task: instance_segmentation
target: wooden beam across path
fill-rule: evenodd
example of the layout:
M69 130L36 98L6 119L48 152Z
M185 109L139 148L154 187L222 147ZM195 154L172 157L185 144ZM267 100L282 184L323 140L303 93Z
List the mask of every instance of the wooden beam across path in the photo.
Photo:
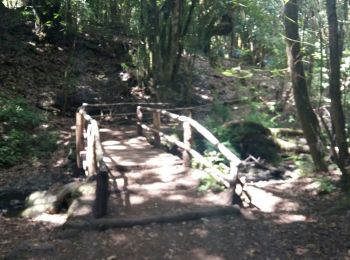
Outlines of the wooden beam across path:
M169 215L158 215L149 217L133 219L111 218L106 218L94 220L80 221L70 221L65 224L63 228L76 228L80 229L82 228L103 230L109 228L124 228L136 226L142 226L151 224L156 223L156 224L173 223L181 222L186 221L192 221L197 220L203 218L211 218L223 216L238 216L242 213L239 208L234 206L230 206L226 207L216 207L204 209L194 210L190 212L186 212Z

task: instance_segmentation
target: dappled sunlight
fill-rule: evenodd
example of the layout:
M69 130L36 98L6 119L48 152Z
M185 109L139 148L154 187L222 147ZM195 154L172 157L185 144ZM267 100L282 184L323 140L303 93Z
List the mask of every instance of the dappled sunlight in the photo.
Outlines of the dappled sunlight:
M171 201L181 201L183 203L193 202L193 200L188 198L187 196L178 194L173 194L175 195L171 195L167 196L167 199Z
M134 195L130 197L130 204L133 205L139 205L145 203L145 201L148 199L144 197L146 196Z
M193 259L210 260L225 260L225 258L223 257L210 254L205 250L207 249L200 248L196 248L191 250L191 254L193 257Z
M108 146L106 147L113 145L117 145L121 143L119 141L111 140L106 140L108 141L104 141L103 140L102 145Z
M57 160L53 166L54 167L60 167L64 165L68 162L67 158L61 158Z
M275 196L273 193L264 191L264 190L254 187L251 186L247 188L247 190L250 194L252 198L252 203L258 207L262 212L271 213L275 212L276 205L277 205L282 202L282 198Z
M33 221L37 222L41 222L50 224L54 226L61 226L66 222L68 217L67 214L51 214L43 213L33 218Z
M282 224L289 224L295 222L305 222L309 219L305 216L300 214L286 213L281 213L276 220L274 220L275 223Z
M283 203L279 203L278 206L278 211L287 211L294 212L298 211L300 206L299 203L293 201L287 200L289 199L284 199Z
M208 235L208 230L203 228L193 228L195 229L191 230L190 234L193 235L197 236L201 238L206 238Z
M309 184L305 185L304 189L307 191L308 191L314 194L315 196L317 193L318 184L314 181L310 182Z
M103 144L101 145L104 145L105 150L124 150L128 148L128 146L118 143L120 142L114 141L106 141L101 143Z
M108 133L112 132L112 130L108 128L99 128L100 133Z
M118 234L114 233L110 235L111 242L115 243L115 245L124 244L122 243L127 242L128 239L126 235L124 234Z

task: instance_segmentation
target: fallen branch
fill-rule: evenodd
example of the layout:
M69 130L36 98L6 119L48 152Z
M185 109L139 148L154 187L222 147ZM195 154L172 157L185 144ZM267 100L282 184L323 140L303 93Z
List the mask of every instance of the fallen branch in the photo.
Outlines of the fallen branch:
M279 168L269 165L267 165L263 163L258 159L257 159L251 155L245 160L252 160L255 167L260 169L269 171L270 174L275 177L282 177L280 176L284 173L284 169Z
M287 128L268 128L272 134L272 135L277 136L281 135L296 136L301 136L303 135L303 131L299 129Z
M301 153L309 153L309 149L308 145L295 143L289 142L279 138L275 138L274 140L280 147L283 151Z
M241 214L240 209L236 207L217 207L219 208L202 209L190 212L179 213L172 215L161 215L149 217L134 219L120 219L104 218L87 221L75 221L67 222L63 227L70 228L83 228L96 229L119 228L124 228L143 225L148 225L154 223L160 224L169 223L173 223L185 221L190 221L197 220L203 218L210 218L228 215L235 215L237 216Z

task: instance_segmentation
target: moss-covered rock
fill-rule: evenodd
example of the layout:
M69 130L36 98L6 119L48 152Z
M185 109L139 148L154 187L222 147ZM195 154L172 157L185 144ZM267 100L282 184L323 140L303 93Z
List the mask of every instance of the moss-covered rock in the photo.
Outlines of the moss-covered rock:
M280 158L279 154L280 148L275 142L269 129L260 124L255 122L248 122L234 122L230 123L225 126L227 130L226 135L228 135L229 140L232 145L240 155L242 159L243 159L250 155L264 159L270 163L274 163L278 162Z

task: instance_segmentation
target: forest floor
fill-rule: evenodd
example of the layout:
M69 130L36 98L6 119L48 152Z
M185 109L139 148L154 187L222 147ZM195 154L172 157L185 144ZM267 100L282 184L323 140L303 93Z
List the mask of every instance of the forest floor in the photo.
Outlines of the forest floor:
M145 226L137 226L129 228L109 229L102 231L83 229L62 229L60 227L61 215L43 215L37 220L0 217L0 226L3 231L0 236L0 254L8 259L350 259L349 220L349 211L339 210L334 210L334 206L342 199L341 194L336 192L331 195L323 196L312 195L312 179L304 178L290 179L286 180L258 182L248 185L247 189L251 194L254 204L261 209L243 208L241 216L223 216L215 218L205 218L195 221L165 224L153 224ZM135 215L142 215L163 212L175 211L185 207L191 209L198 203L184 198L181 201L182 206L177 205L176 201L170 202L164 199L162 203L152 205L148 202L143 205L131 206L131 212ZM212 204L222 203L219 196L213 194ZM159 192L153 189L153 195L165 196ZM109 211L118 214L118 209L114 208ZM177 180L170 185L178 185ZM210 194L205 195L210 198Z
M102 231L83 229L63 229L59 226L65 221L65 214L44 214L38 219L30 219L0 216L0 258L15 259L211 259L350 259L350 213L349 204L343 193L339 190L323 195L318 194L315 184L315 176L311 174L306 177L300 176L292 170L287 178L278 180L272 179L247 183L246 189L252 197L252 203L257 207L241 209L241 216L225 216L168 224L154 224L129 228L109 229ZM116 62L112 56L96 48L80 48L74 55L82 57L69 67L63 66L70 58L68 48L28 41L25 30L20 41L16 34L6 34L1 43L0 75L2 80L0 86L10 86L6 91L10 95L20 94L41 108L47 106L41 101L46 100L50 107L53 103L54 92L61 94L62 87L67 83L63 76L66 71L75 75L73 84L85 90L97 85L104 95L102 96L93 89L88 96L84 96L84 91L78 93L70 104L78 103L86 98L90 101L109 101L112 95L118 96L131 86L122 81L118 75L121 70L120 61ZM197 97L201 104L211 102L214 94L219 102L224 102L232 106L238 119L250 114L252 107L248 104L236 103L243 97L248 97L262 104L263 109L267 110L277 100L289 101L288 88L276 89L284 83L266 71L256 71L248 81L225 77L210 67L207 60L199 58L196 64L193 84ZM66 116L53 116L51 123L59 133L59 148L47 159L24 163L11 168L0 170L0 191L15 190L26 193L36 190L44 190L50 187L75 180L69 168L68 154L72 145L74 118ZM164 198L164 204L140 207L140 212L134 211L134 215L145 213L149 207L149 213L163 213L169 211L167 202ZM222 196L209 192L206 196L214 205L222 203ZM197 201L184 201L185 208L192 209ZM291 113L280 116L281 121L288 119ZM237 61L224 66L238 66ZM109 211L119 214L115 207ZM183 188L183 183L171 183L178 184ZM195 190L195 182L191 187ZM158 194L161 198L165 194Z

